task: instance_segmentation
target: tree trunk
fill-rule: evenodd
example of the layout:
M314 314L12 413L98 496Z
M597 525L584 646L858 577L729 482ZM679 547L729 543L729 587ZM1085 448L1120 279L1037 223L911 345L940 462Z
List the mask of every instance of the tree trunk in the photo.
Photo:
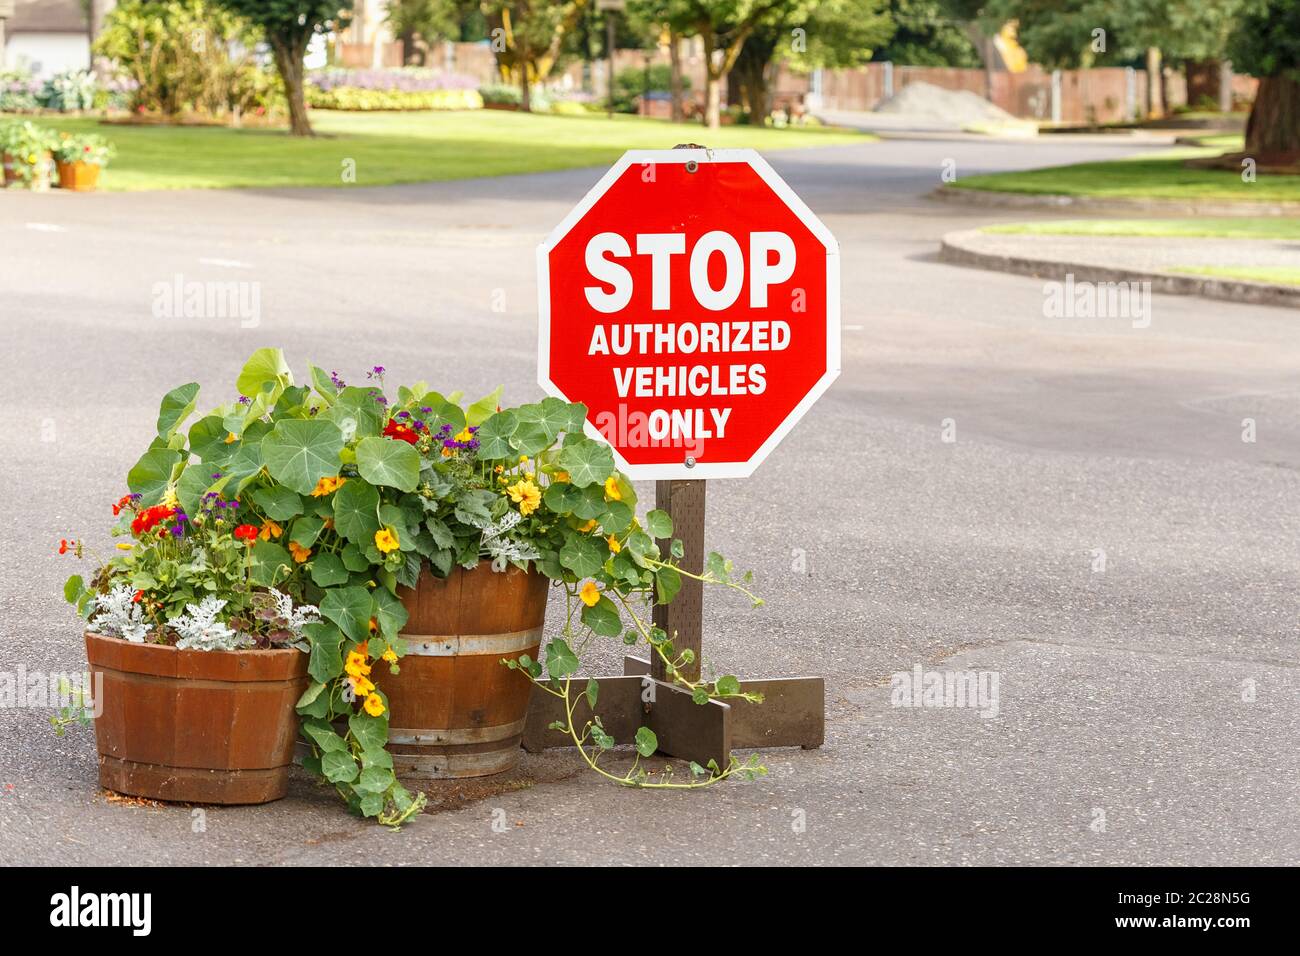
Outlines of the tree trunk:
M1245 153L1262 164L1266 157L1288 163L1300 160L1300 83L1285 76L1267 76L1261 78L1255 100L1247 123Z
M670 77L671 111L672 122L678 123L684 120L682 69L680 51L680 39L676 32L669 31L669 45L671 72Z
M272 35L270 40L278 70L283 81L289 108L291 136L314 136L308 116L304 91L304 59L308 38L286 40Z
M521 56L518 67L520 74L521 92L520 111L525 112L531 112L531 94L527 62Z
M1215 110L1219 108L1220 92L1220 84L1222 77L1222 62L1216 58L1196 61L1187 61L1184 65L1188 106L1197 110L1204 108Z
M1146 62L1149 98L1149 116L1154 119L1162 118L1165 114L1161 51L1156 47L1148 47L1146 57Z
M720 129L721 97L721 78L711 68L707 70L706 83L705 111L704 118L706 127L710 129Z

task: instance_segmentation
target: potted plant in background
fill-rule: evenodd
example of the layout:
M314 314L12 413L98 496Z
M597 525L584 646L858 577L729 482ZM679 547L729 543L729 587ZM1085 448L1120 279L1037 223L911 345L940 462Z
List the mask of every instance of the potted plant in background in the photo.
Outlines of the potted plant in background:
M52 131L28 121L10 124L0 132L0 148L3 152L4 178L6 187L15 186L39 192L49 191L52 177L52 150L56 147L57 139Z
M54 149L60 188L76 191L92 191L96 188L101 170L115 154L113 145L99 135L61 133Z

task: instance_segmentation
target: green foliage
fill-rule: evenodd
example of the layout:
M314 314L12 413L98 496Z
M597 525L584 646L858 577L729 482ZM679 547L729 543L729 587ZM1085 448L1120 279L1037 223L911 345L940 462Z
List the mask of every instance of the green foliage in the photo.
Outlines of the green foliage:
M132 110L144 110L174 117L189 110L220 118L236 108L245 109L259 105L249 92L268 85L253 53L263 36L250 21L209 0L126 0L110 10L92 48L95 54L115 61L117 68L136 84L129 103ZM264 89L265 102L269 102L277 93Z
M887 13L895 28L892 36L872 52L871 59L903 65L974 68L981 66L980 56L960 22L956 21L942 0L890 0Z
M1234 69L1261 77L1287 76L1294 81L1300 81L1300 2L1296 0L1245 0L1228 48L1228 55L1233 62Z
M484 100L476 90L448 89L415 91L395 90L375 90L341 86L326 91L309 84L306 88L306 102L311 108L354 111L471 110L483 108Z

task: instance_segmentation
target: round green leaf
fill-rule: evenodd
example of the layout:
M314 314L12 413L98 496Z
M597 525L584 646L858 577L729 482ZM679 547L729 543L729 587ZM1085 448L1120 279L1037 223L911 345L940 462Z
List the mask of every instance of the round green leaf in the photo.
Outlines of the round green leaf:
M620 635L622 630L622 623L617 606L607 597L601 596L599 602L593 606L582 608L581 621L595 633L601 636L615 637Z
M420 456L415 447L404 441L380 437L369 437L362 440L356 448L356 464L362 478L373 485L390 486L406 492L414 491L419 482Z
M263 462L273 478L299 494L309 494L321 478L337 476L340 465L339 453L344 445L343 437L337 425L330 421L317 419L313 420L286 420L279 422L261 442Z
M573 441L564 447L559 457L559 466L569 473L571 482L580 488L603 482L613 473L615 467L612 453L608 445L586 438L581 438Z
M374 535L380 528L378 516L379 495L377 490L365 481L354 478L346 481L334 494L334 504L335 528L338 533L361 548L373 545ZM365 570L365 566L355 567L349 563L345 552L344 561L351 570Z

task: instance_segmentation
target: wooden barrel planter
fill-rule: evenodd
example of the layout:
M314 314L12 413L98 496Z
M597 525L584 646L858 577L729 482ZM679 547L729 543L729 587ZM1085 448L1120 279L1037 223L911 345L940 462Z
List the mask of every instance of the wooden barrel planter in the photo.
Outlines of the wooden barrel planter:
M535 571L525 573L512 566L502 573L493 572L488 561L469 571L457 566L445 580L424 572L414 589L398 589L409 616L403 635L408 649L396 676L377 666L372 676L390 700L389 747L397 776L405 780L483 776L508 770L517 765L532 686L526 676L501 664L500 660L527 654L536 659L542 636L549 580Z
M295 704L307 685L308 655L296 650L199 651L154 644L140 644L88 632L85 637L93 688L102 711L95 720L101 786L120 793L170 801L223 804L260 804L285 795L298 725Z

